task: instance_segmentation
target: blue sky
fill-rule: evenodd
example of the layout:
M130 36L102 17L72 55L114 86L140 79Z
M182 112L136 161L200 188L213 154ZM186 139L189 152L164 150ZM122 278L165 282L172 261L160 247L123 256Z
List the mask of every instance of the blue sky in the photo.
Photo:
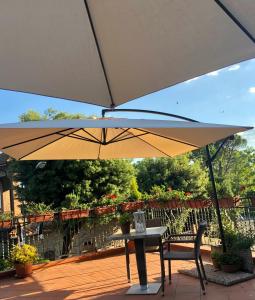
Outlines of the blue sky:
M181 115L189 117L205 122L226 124L255 126L255 59L231 66L185 82L163 90L132 101L121 106L118 108L133 108L157 110ZM90 115L101 115L101 107L65 100L22 93L0 90L0 123L17 122L20 115L30 109L36 110L42 112L48 108L75 113L79 112ZM249 145L255 146L255 130L252 130L243 135L248 139ZM119 114L116 113L111 116L134 117L144 117L157 118L157 116L152 116L137 114Z

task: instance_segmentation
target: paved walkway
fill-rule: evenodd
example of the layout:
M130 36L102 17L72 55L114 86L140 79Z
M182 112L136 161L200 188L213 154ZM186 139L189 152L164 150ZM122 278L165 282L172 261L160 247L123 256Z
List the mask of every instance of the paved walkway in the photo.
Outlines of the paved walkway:
M20 280L13 278L4 279L0 280L0 299L10 300L15 299L23 300L28 299L40 300L77 299L120 300L124 299L129 300L161 299L172 300L195 300L202 299L207 300L211 299L216 300L236 300L255 299L255 279L230 287L224 287L210 283L207 287L207 296L202 296L198 280L177 273L177 269L184 266L190 267L189 263L185 262L176 262L173 266L173 282L171 286L166 283L166 291L164 299L160 294L156 296L127 296L125 293L129 286L126 279L125 266L125 256L117 256L113 257L78 263L72 263L35 271L31 278ZM148 273L151 282L159 279L159 256L156 254L147 254ZM131 256L133 282L137 282L135 259L134 255Z

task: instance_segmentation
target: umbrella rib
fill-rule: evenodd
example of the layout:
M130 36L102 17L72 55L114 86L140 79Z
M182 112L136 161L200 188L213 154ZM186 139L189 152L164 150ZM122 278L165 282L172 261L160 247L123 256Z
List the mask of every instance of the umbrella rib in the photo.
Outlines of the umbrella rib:
M88 17L89 21L92 31L96 46L100 61L104 75L106 82L111 102L111 107L114 108L115 106L115 102L114 102L112 93L109 81L106 70L102 55L101 51L97 37L94 25L87 0L84 0L84 2Z
M255 43L255 38L253 36L241 22L234 16L231 12L221 1L222 0L215 0L216 4L220 7L229 18L239 27L252 42Z
M129 128L126 129L120 133L118 134L114 137L108 141L106 142L109 143L110 143L116 140L117 139L129 130Z
M142 129L136 128L137 130L151 134L159 137L167 139L173 141L177 142L190 146L194 147L199 148L200 146L186 142L176 139L163 136L149 131Z
M68 133L67 135L62 135L58 138L53 141L50 142L30 152L19 158L19 160L23 159L23 158L36 152L56 142L65 137L68 137ZM70 133L72 134L77 131L81 129L76 130L78 129L75 129L74 132Z
M66 137L80 140L85 141L87 141L93 143L99 144L101 143L94 140L79 136L80 135L76 135L72 133L72 135L66 135ZM58 134L61 135L63 134Z
M131 132L130 131L131 136L132 134L135 139L135 137L137 138L148 145L155 149L166 156L170 158L171 158L171 156L158 148L155 146L144 140L138 136L135 135ZM145 135L144 133L143 135Z
M83 128L81 128L82 130L96 141L100 143L101 143L101 141L95 137L95 136L91 134Z
M21 145L26 143L34 141L40 139L51 136L57 134L61 134L61 133L72 129L73 128L69 128L59 131L54 132L49 134L34 138L24 141L10 145L2 148L2 149L6 149L11 148L15 146ZM76 132L76 128L75 131L73 132Z
M110 143L111 142L107 142L107 144L110 144L123 141L130 139L131 139L142 136L149 134L150 133L143 133L136 135L132 134L132 136L128 136L120 139L115 140ZM128 133L130 134L129 130Z

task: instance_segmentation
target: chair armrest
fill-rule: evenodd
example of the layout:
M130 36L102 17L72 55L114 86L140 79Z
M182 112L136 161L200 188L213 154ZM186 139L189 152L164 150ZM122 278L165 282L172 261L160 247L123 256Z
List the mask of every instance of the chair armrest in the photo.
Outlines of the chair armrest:
M196 236L196 234L172 234L166 238L165 243L194 243Z
M173 240L168 240L164 242L164 244L177 243L194 243L195 240L193 239L185 239L181 240L181 239L176 240L172 239Z
M188 233L186 234L170 234L169 237L193 237L191 236L196 237L196 234Z

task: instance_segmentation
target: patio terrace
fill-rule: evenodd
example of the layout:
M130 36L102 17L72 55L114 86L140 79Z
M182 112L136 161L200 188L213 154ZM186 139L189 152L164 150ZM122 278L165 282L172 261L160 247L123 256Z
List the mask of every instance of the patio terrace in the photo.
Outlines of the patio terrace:
M163 299L160 292L157 296L130 296L124 295L129 286L126 279L125 262L125 257L121 255L77 263L65 264L38 270L33 273L32 277L24 279L6 278L0 280L0 299L8 300L21 299L34 299L38 300L43 299L69 299L95 299L104 300L113 299L117 300L128 299L155 299L178 300L187 299L194 300L203 299L207 300L212 299L222 300L249 299L254 299L255 295L255 279L229 287L222 286L211 283L208 284L206 296L202 295L200 288L199 281L193 278L183 275L178 274L177 270L182 267L191 268L191 262L173 262L173 282L170 287L167 282L165 296ZM159 260L158 254L154 253L149 253L147 257L148 276L150 282L158 280L160 275ZM131 256L131 263L132 283L138 282L135 258L134 253Z

